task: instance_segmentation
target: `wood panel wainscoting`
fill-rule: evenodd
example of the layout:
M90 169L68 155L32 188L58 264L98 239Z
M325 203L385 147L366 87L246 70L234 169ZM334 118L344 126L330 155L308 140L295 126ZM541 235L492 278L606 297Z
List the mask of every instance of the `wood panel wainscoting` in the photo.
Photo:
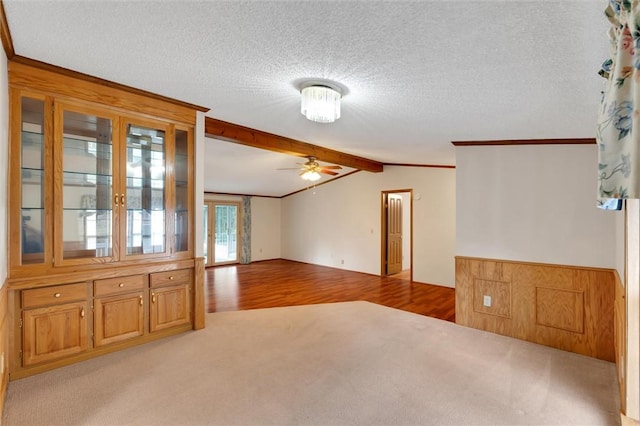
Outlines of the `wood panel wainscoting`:
M456 323L556 348L613 362L616 358L614 343L614 317L615 275L613 270L606 269L463 257L457 256L456 261Z

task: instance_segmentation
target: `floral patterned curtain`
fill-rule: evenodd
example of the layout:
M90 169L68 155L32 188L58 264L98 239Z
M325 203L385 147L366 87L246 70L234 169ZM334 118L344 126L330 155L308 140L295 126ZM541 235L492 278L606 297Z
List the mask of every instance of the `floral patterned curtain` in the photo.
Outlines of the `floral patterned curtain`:
M240 261L241 264L247 264L251 263L251 197L247 196L242 196L242 212L243 216L242 221L242 239Z
M640 198L640 74L640 0L610 0L605 13L612 25L609 31L609 36L611 43L611 58L603 63L600 74L607 79L598 117L596 136L599 149L598 181L599 185L599 198Z

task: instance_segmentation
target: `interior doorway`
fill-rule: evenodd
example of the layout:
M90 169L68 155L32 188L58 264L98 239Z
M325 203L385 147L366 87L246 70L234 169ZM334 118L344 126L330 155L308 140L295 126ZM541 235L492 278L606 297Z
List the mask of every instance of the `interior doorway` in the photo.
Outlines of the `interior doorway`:
M401 274L413 282L413 242L413 208L412 201L413 189L399 189L401 190L382 191L381 196L381 226L381 275L386 276L396 274Z
M240 214L241 206L239 202L225 201L213 201L205 201L203 214L204 218L204 246L205 266L213 266L227 264L238 263L240 256L240 240L241 218Z

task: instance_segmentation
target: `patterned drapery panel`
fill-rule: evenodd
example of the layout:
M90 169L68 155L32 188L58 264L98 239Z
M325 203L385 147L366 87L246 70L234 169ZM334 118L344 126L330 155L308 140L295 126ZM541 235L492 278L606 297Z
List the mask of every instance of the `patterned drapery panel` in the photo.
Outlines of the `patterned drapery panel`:
M247 196L242 196L242 210L243 214L242 223L242 240L241 249L240 264L249 264L251 261L251 197Z
M603 63L600 74L607 79L598 116L596 135L599 151L598 178L600 198L640 198L640 128L639 124L640 86L640 0L610 0L605 13L611 24L609 35L611 43L611 57Z

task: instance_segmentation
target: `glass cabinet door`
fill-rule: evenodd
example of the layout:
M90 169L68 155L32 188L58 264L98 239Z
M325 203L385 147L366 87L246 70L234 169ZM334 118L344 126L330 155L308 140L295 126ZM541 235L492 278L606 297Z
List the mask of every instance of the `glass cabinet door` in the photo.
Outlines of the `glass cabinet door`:
M148 127L135 124L126 124L126 173L125 177L126 207L125 245L124 256L158 254L166 252L166 225L165 221L166 205L165 181L166 143L167 129Z
M21 158L20 170L21 176L21 243L20 264L44 264L45 237L45 216L44 212L45 202L44 184L45 158L44 127L44 100L22 97L21 102L20 150Z
M176 129L175 136L175 159L174 157L175 191L174 230L175 237L174 249L175 253L188 252L190 247L189 242L190 238L189 219L190 192L189 159L189 132L185 130Z
M74 259L88 259L100 262L113 260L113 241L114 231L112 198L113 192L113 119L94 114L66 109L61 110L61 123L62 131L56 142L56 153L61 156L61 170L58 175L62 182L61 201L62 208L57 218L56 230L61 230L61 246L57 244L56 263Z

